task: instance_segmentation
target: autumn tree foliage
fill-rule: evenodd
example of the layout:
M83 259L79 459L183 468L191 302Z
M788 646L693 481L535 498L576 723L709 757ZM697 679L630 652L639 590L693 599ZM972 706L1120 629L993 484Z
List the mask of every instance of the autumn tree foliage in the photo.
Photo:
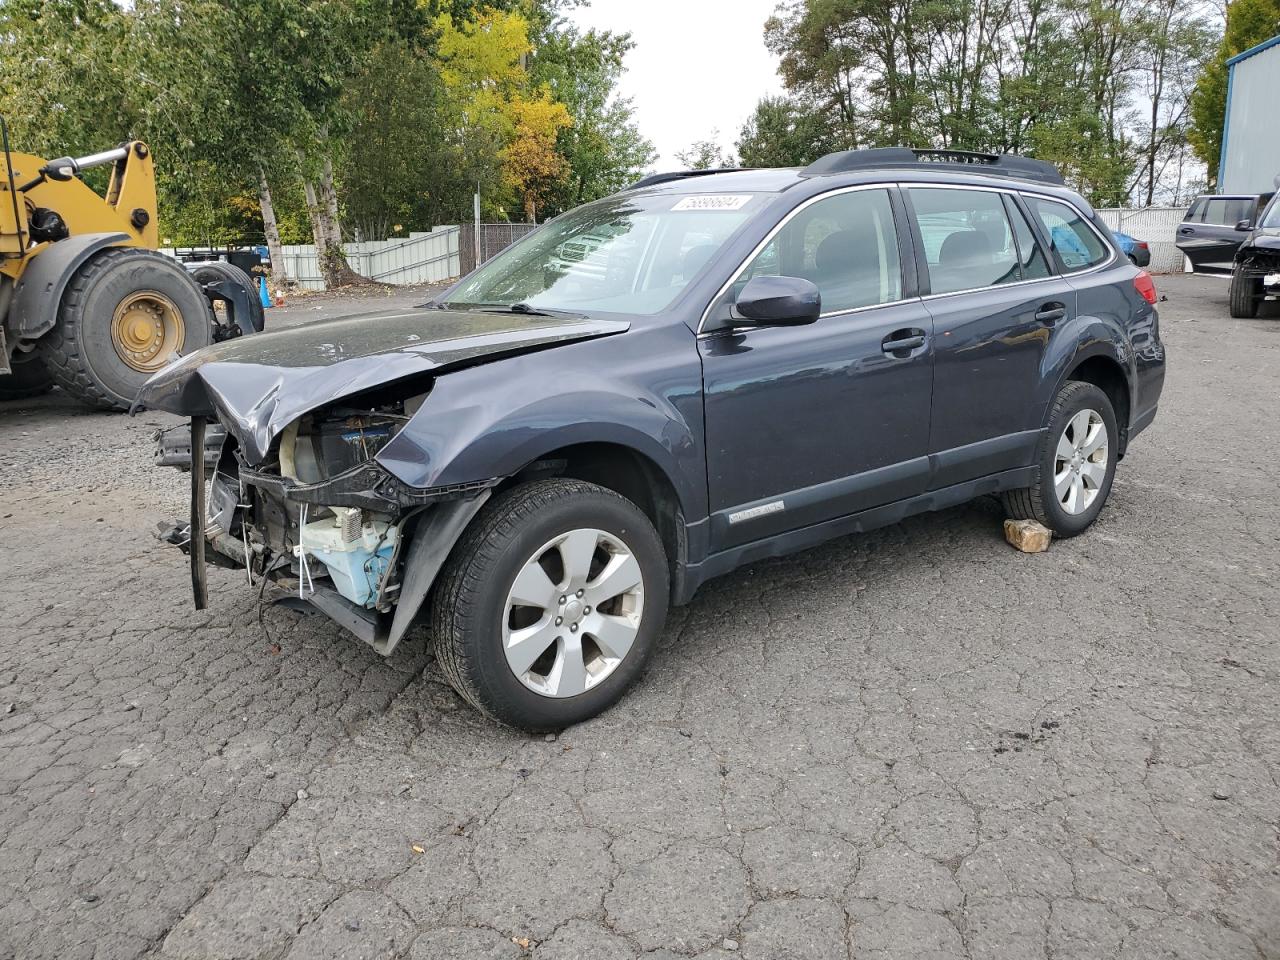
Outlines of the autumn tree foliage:
M487 218L535 219L608 192L639 175L654 156L615 89L629 37L607 33L579 33L562 17L566 0L95 0L0 0L0 112L8 118L17 148L52 156L91 152L133 136L148 139L158 161L163 236L181 244L255 241L316 243L326 278L335 284L357 280L346 264L341 244L356 237L379 238L468 217L478 188Z

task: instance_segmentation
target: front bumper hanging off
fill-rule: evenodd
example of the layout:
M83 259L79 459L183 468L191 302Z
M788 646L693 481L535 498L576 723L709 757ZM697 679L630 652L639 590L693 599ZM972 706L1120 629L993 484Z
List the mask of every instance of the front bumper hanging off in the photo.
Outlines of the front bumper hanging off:
M226 433L221 426L198 417L156 434L156 463L191 471L191 510L189 523L160 523L157 538L180 548L190 559L194 603L198 611L207 605L207 565L244 570L253 584L255 567L280 590L270 600L306 612L323 613L384 655L390 655L411 627L454 544L490 496L497 480L423 490L406 486L372 460L322 482L307 484L245 467L225 443ZM401 546L385 576L398 576L396 600L380 609L357 606L322 580L314 581L292 561L287 538L297 542L296 528L285 529L285 542L272 544L261 518L250 515L267 501L280 507L277 516L287 525L300 508L352 506L397 516ZM197 448L205 455L192 457Z

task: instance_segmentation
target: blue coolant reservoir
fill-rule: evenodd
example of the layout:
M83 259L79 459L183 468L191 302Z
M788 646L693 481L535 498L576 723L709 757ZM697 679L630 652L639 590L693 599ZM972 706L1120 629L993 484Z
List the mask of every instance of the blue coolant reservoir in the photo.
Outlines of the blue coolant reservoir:
M357 606L370 607L375 604L379 582L386 571L394 552L398 528L379 521L362 522L362 511L357 508L331 508L334 516L306 524L302 529L300 544L307 554L323 564L338 592Z

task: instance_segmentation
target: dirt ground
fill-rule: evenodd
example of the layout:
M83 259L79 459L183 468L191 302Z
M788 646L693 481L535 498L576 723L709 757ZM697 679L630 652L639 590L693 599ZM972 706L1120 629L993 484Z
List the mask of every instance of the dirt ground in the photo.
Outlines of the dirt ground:
M210 609L193 613L185 558L151 539L155 522L186 510L185 476L151 466L151 433L170 417L91 414L58 395L0 406L0 541L8 552L0 600L0 958L506 958L967 958L1264 960L1280 953L1280 319L1229 320L1223 282L1182 276L1158 279L1170 369L1160 416L1121 465L1110 503L1091 532L1032 557L1008 548L991 499L747 568L713 583L671 618L649 673L617 708L556 738L529 737L478 719L442 682L420 633L386 660L324 621L258 605L240 575L212 570ZM272 310L269 327L354 311L348 299L324 298Z

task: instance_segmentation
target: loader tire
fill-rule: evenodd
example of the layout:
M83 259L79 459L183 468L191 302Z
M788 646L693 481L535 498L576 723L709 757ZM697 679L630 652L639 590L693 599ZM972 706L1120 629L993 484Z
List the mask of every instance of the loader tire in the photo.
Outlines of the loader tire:
M196 266L189 272L199 285L224 279L242 287L248 292L250 308L250 320L254 330L260 332L264 329L265 319L265 310L262 304L260 292L249 274L236 265L223 261L210 261Z
M128 410L142 385L158 370L176 358L208 345L212 339L213 315L199 287L175 261L153 251L112 247L93 256L76 271L63 295L55 327L38 343L41 359L59 387L87 405L110 410Z
M0 375L0 401L20 400L42 395L50 391L54 385L53 379L39 357L32 353L15 353L10 362L13 373L6 375Z

